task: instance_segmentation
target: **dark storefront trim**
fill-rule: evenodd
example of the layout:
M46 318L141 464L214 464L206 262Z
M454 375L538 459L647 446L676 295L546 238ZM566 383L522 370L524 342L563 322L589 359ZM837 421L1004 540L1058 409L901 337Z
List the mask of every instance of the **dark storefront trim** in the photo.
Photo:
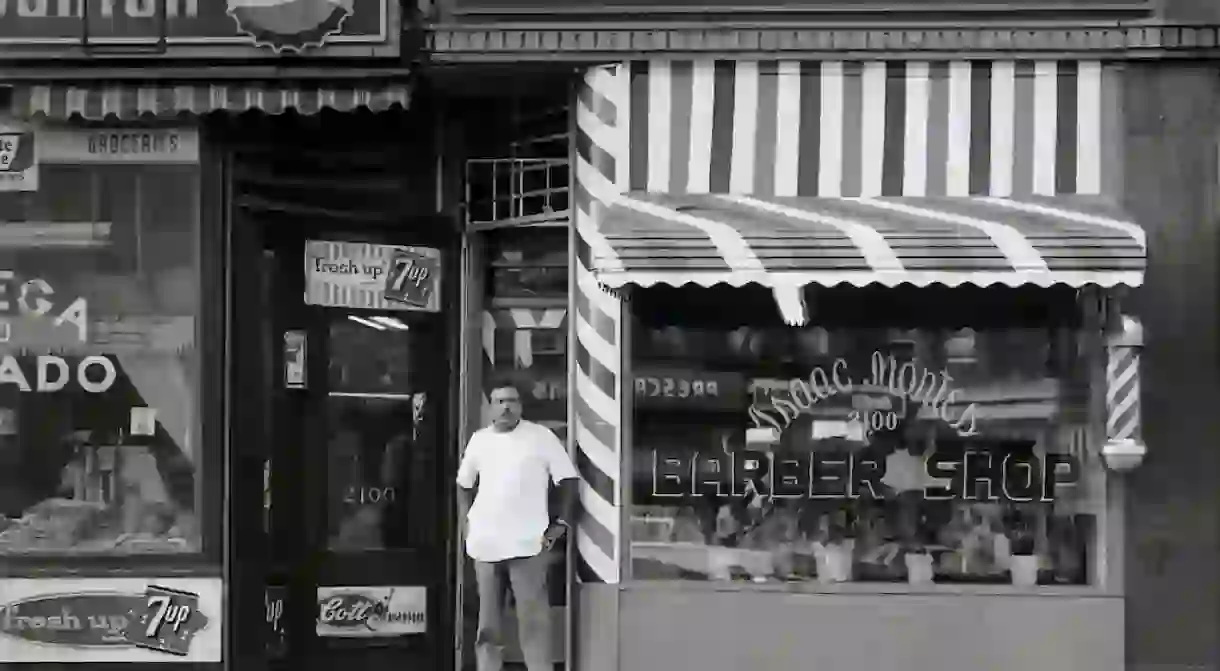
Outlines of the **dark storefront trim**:
M435 61L485 62L532 60L586 62L664 55L733 58L775 58L826 59L843 58L846 53L867 55L869 59L904 60L915 58L934 60L1012 58L1014 53L1036 54L1044 58L1110 58L1127 59L1210 58L1220 52L1220 27L1201 25L1163 25L1151 21L1119 26L1112 24L1070 26L1041 24L1015 25L874 26L865 24L825 28L795 27L709 27L705 25L671 25L661 29L629 23L504 26L437 25L426 34L426 48Z
M281 114L292 110L302 114L315 114L325 109L343 112L365 109L377 112L398 108L405 109L410 106L410 87L408 83L392 82L354 86L347 83L289 82L275 81L218 83L170 83L158 81L141 83L118 83L86 82L37 85L24 84L14 87L12 94L12 111L18 117L62 119L78 116L92 121L113 118L132 120L148 116L158 117L219 112L240 113L255 110L270 114Z

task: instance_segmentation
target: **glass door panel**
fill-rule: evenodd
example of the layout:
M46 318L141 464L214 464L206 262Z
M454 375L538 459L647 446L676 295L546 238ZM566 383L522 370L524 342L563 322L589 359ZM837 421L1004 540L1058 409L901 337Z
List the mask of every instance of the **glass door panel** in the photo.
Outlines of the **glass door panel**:
M342 553L414 548L422 540L409 516L412 482L421 451L430 447L421 444L421 427L428 394L420 388L420 373L411 370L412 349L421 340L406 322L396 317L348 315L329 316L328 390L325 401L329 433L326 450L328 503L326 536L328 551Z

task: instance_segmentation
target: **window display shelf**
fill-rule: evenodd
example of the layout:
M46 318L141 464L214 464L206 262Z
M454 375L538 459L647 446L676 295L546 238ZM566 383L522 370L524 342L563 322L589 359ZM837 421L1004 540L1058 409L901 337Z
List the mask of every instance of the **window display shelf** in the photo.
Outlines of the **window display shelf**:
M1124 592L1113 588L1090 585L1042 585L1023 587L1006 584L938 584L912 585L905 583L859 582L824 583L810 582L792 582L704 581L670 579L666 580L627 581L622 584L622 589L629 591L668 592L723 592L727 593L754 592L789 594L849 594L977 596L1049 597L1072 598L1088 597L1099 598L1122 598Z

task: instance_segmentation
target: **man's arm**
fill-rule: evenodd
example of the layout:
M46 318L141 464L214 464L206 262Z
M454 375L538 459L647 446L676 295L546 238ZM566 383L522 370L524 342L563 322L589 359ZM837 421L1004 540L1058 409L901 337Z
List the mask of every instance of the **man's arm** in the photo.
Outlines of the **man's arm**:
M464 519L472 504L475 496L478 473L476 441L472 439L467 445L462 457L456 477L457 491L457 499L459 507L458 513L463 517L459 519Z
M562 536L565 530L576 522L575 518L580 482L578 473L563 443L549 430L544 429L549 437L547 451L551 479L559 491L558 504L560 510L551 512L557 513L556 518L560 524L554 524L547 532L547 544L551 545Z
M463 518L466 516L473 502L476 492L475 488L466 488L459 484L457 489L458 513Z
M579 477L569 477L560 481L557 485L559 495L558 500L558 510L554 512L557 519L568 525L575 523L576 504L579 494Z

